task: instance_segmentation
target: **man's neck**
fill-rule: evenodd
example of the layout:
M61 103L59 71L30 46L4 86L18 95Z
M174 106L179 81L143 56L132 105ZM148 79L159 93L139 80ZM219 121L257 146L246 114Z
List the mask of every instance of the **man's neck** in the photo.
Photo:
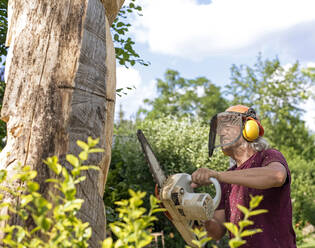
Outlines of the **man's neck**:
M240 147L234 151L232 156L231 156L236 162L238 168L240 166L245 162L257 152L251 148L247 147Z

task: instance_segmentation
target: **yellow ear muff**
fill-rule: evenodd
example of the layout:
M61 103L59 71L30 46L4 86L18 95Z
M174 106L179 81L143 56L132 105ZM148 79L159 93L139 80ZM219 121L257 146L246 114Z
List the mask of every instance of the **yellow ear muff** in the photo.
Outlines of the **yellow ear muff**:
M259 136L259 126L255 120L247 120L244 127L243 131L243 135L246 140L248 141L252 141L258 138Z

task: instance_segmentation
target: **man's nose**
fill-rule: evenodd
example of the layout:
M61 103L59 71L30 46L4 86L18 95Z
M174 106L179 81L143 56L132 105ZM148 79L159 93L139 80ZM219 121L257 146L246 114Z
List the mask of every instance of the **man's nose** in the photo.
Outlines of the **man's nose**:
M227 133L227 129L225 128L220 128L219 133L217 134L222 135L226 135Z

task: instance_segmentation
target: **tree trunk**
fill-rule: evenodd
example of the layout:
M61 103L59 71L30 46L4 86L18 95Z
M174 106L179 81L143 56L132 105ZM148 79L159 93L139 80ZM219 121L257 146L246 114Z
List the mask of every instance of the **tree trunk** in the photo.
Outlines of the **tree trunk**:
M78 197L85 200L81 210L78 215L85 222L89 222L93 230L91 242L91 247L97 247L99 242L105 238L105 212L102 198L110 159L114 115L116 78L114 49L110 31L110 24L105 14L109 15L112 22L124 0L106 0L102 3L98 0L64 0L60 1L42 0L27 1L9 0L8 17L9 25L6 45L10 46L6 62L6 88L1 115L2 120L7 121L7 144L0 155L0 169L6 168L9 172L19 161L24 165L29 165L38 172L38 180L42 186L43 194L47 194L47 187L42 182L52 176L42 161L49 156L58 155L63 161L67 153L78 154L76 140L86 141L88 136L95 138L100 137L99 147L105 148L105 153L92 155L87 163L100 166L100 172L88 171L86 181L78 186ZM12 201L17 199L5 199Z

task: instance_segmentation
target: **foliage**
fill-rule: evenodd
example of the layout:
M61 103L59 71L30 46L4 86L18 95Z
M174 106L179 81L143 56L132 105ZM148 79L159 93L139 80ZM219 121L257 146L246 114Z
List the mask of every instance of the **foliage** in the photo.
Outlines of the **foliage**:
M291 184L291 195L293 207L293 221L295 224L304 226L308 221L315 226L315 206L314 202L315 196L315 160L311 161L307 161L300 156L295 156L291 159L288 154L288 163L291 170L292 183Z
M127 198L128 187L138 192L138 190L143 191L149 194L154 194L154 182L136 136L136 132L138 128L142 129L159 161L167 175L180 172L191 173L199 167L204 166L218 170L225 170L229 165L229 160L220 151L216 151L210 161L207 154L208 135L209 129L201 120L192 120L188 118L177 119L170 117L164 117L156 120L146 120L140 123L133 123L130 121L122 121L116 126L113 143L111 163L104 196L104 200L106 207L106 215L109 222L119 219L114 210L113 202ZM159 221L155 223L154 230L158 231L162 230L169 235L165 236L166 247L184 247L184 243L175 229L163 214L158 214ZM213 197L214 193L214 188L204 187L198 191L209 192ZM144 207L149 208L149 206Z
M244 214L244 219L238 222L238 226L232 223L224 223L224 225L233 235L234 236L229 242L230 247L235 248L239 247L247 242L242 238L249 236L250 236L263 231L264 230L258 229L253 229L249 230L244 228L254 224L254 222L249 220L250 217L253 216L268 212L267 210L263 209L253 210L257 208L263 198L263 196L252 196L253 195L249 196L251 197L249 209L244 206L239 205L237 206L240 211Z
M143 199L146 194L145 192L134 192L133 190L129 190L130 198L129 200L122 200L114 203L120 207L116 209L119 213L119 217L120 221L116 221L110 224L110 228L117 238L117 239L113 245L113 239L110 237L105 240L102 245L103 248L115 248L119 247L124 248L140 248L145 246L151 243L152 239L149 228L157 218L152 215L158 212L164 211L164 209L159 208L158 201L154 196L150 195L150 203L151 207L149 213L145 216L146 209L140 206L143 204Z
M205 244L208 244L206 243L212 239L209 237L207 237L207 233L204 229L203 227L199 228L195 228L191 230L195 235L195 240L192 241L192 242L197 248L201 248L204 247ZM185 248L191 248L193 247L189 247L191 246L186 245Z
M5 89L4 74L4 68L0 68L0 110L2 109L2 105L4 94ZM6 123L4 121L0 120L0 149L1 151L5 144L6 130Z
M118 60L119 64L128 67L128 65L134 66L137 62L138 63L145 66L149 66L149 63L140 58L139 54L134 50L134 46L135 42L131 38L126 35L128 32L131 25L128 21L127 23L126 20L130 15L131 13L136 12L136 14L141 15L142 8L140 5L136 4L136 0L130 0L129 4L122 6L119 12L117 17L113 23L111 29L112 27L112 32L115 46L116 58Z
M211 81L204 77L199 77L195 79L186 79L180 76L179 72L172 70L167 70L164 76L164 80L160 79L157 79L157 87L158 95L154 100L146 99L143 101L152 108L152 110L140 109L139 114L144 113L147 118L156 119L166 115L181 117L184 116L198 117L208 123L210 119L216 113L224 111L227 107L227 101L221 96L220 87L215 86Z
M287 147L291 147L295 154L299 154L308 159L313 159L315 152L315 137L309 133L301 116L305 112L299 106L312 96L312 92L308 89L315 84L315 80L301 68L298 62L288 67L281 66L279 59L267 60L263 61L259 54L256 64L252 67L242 65L240 66L233 65L231 69L231 82L227 87L227 92L233 99L231 104L243 104L252 106L258 110L264 127L266 136L275 148L281 149Z
M7 47L6 49L5 45L7 30L7 10L8 0L1 0L0 3L0 65L2 61L2 56L6 56L7 52Z
M46 182L53 184L54 187L49 190L50 199L47 199L40 194L40 185L34 180L38 174L28 166L20 166L12 177L7 176L6 170L1 170L0 173L1 190L19 200L15 205L6 201L5 197L2 193L0 196L1 203L0 208L8 208L10 215L0 215L0 220L9 219L11 215L17 215L22 223L13 225L7 223L3 230L5 234L4 238L0 243L9 247L88 247L88 241L91 236L92 231L88 223L84 223L75 216L83 204L83 199L76 199L76 185L86 178L80 175L81 171L91 169L99 169L95 166L83 165L83 162L87 160L90 153L103 152L103 150L95 147L98 143L98 139L94 140L89 137L87 143L78 140L77 144L83 149L78 157L71 154L66 155L66 159L72 167L70 172L58 162L58 158L55 156L47 158L44 162L55 174L56 178L47 179ZM17 182L23 182L17 189L12 190L9 186ZM25 223L33 223L33 225L28 225Z

